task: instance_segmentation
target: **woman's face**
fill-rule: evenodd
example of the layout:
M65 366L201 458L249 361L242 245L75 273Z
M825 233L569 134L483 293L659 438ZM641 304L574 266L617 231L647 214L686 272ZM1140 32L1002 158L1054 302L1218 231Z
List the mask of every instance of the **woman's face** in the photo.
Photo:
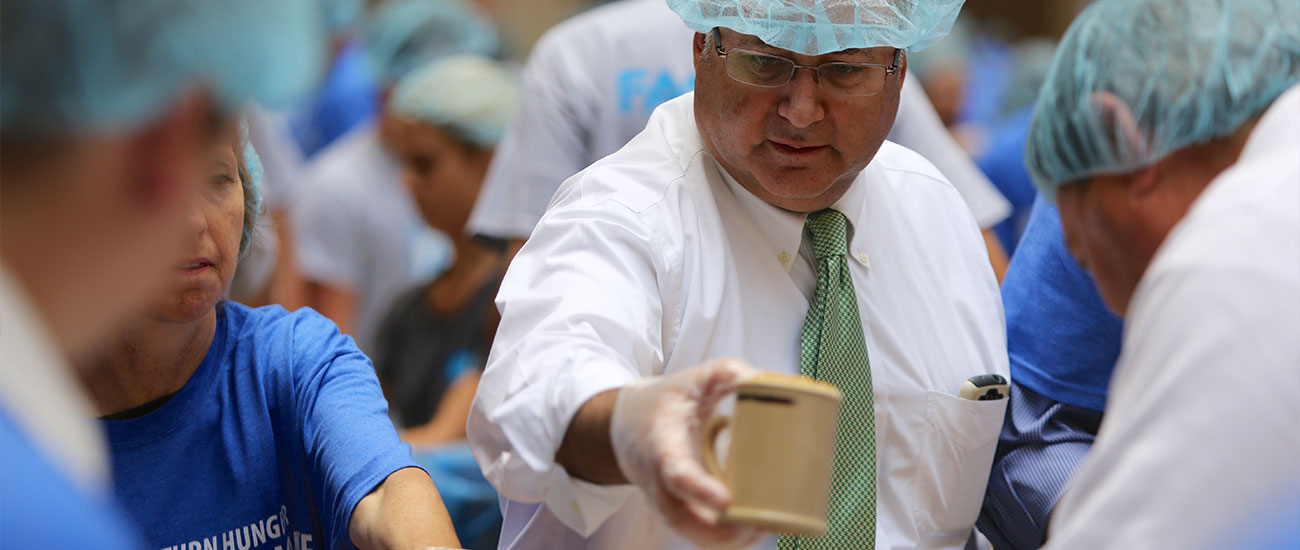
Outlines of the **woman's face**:
M179 321L195 320L212 310L224 296L232 280L237 264L244 214L244 196L235 148L229 143L212 146L208 154L208 162L196 201L191 210L185 230L187 234L186 252L172 267L167 294L153 306L154 313L166 320Z
M401 123L400 140L400 154L403 166L403 181L411 192L425 221L435 228L453 237L462 233L477 196L491 159L491 151L469 147L442 129L428 124L408 121Z

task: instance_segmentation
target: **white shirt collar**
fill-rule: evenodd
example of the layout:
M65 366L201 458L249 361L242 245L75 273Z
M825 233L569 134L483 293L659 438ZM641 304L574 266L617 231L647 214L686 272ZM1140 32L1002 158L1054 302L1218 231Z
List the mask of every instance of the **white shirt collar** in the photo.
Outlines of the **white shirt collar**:
M767 203L746 189L710 156L713 163L732 192L763 234L774 255L779 258L788 273L793 263L790 259L797 256L803 240L803 227L808 214L788 211ZM865 176L874 170L874 164L869 164L844 193L830 208L838 211L845 215L848 221L848 239L851 254L856 248L854 230L855 222L865 214L865 191L862 187L867 184Z

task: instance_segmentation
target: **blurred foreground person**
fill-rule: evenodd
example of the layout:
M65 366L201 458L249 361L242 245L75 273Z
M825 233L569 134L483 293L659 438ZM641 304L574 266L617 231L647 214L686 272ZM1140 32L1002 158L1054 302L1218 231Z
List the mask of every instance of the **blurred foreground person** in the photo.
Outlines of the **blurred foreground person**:
M108 471L102 435L68 362L81 358L154 295L165 280L186 239L182 229L196 193L208 145L233 135L232 119L226 114L250 99L278 105L297 99L315 85L326 51L327 35L316 0L239 0L217 3L159 0L143 2L75 2L53 0L0 3L0 141L3 236L0 245L0 354L0 548L131 548L131 530L107 502Z
M1126 318L1124 341L1095 445L1057 507L1048 534L1048 548L1220 548L1219 533L1246 525L1265 502L1285 501L1277 491L1300 492L1300 429L1300 337L1300 100L1300 10L1284 0L1103 0L1087 8L1068 30L1044 85L1030 132L1027 160L1040 190L1057 201L1069 250L1091 271L1106 305Z
M854 1L832 10L819 3L804 9L779 0L674 0L674 9L694 31L695 92L661 104L641 133L623 148L566 180L508 270L497 299L503 318L468 421L469 438L484 472L506 499L501 548L682 549L753 546L812 549L961 548L972 533L1006 402L960 399L955 393L969 376L1006 372L1005 337L997 285L971 211L939 171L918 154L885 140L899 106L908 48L923 48L948 30L962 2ZM825 537L769 536L752 528L717 523L731 496L721 481L705 472L699 456L700 429L740 379L760 371L805 375L836 385L844 394ZM765 13L769 18L728 17L727 13Z
M493 54L499 45L488 19L460 0L387 0L366 15L367 58L381 88L373 99L380 106L377 117L355 128L321 151L305 169L292 209L296 254L307 304L337 323L343 333L354 337L362 351L373 354L375 333L395 298L413 284L426 282L447 265L449 249L446 236L431 229L420 217L401 181L400 165L395 154L398 122L384 107L396 81L414 69L441 56L460 53Z
M496 494L475 463L465 440L465 424L497 323L494 300L505 266L504 251L472 238L463 230L491 159L517 100L518 82L514 75L497 62L479 56L448 56L417 70L400 80L390 98L388 110L400 123L398 143L405 184L426 223L451 237L455 261L432 282L421 284L399 296L380 328L373 359L396 423L403 428L402 438L413 445L415 460L429 471L442 494L460 538L468 548L495 548L501 517Z
M246 139L214 145L209 151L210 164L186 230L186 252L174 256L171 275L146 311L126 324L83 369L89 392L107 433L117 495L152 548L218 546L230 541L276 544L294 548L416 548L428 545L459 545L430 477L412 463L408 446L400 442L388 418L384 400L370 362L331 322L307 308L291 314L277 305L254 309L224 299L240 257L247 250L260 210L260 165Z
M533 230L562 181L617 150L646 128L646 122L657 106L692 89L695 75L690 43L693 32L660 0L619 0L567 20L546 33L535 46L524 70L524 85L519 114L510 124L469 223L471 233L512 241L510 251L517 250ZM897 116L887 138L915 151L937 166L967 202L986 238L990 260L1000 280L1007 259L991 228L1009 216L1010 206L946 130L918 83L911 79L903 83Z

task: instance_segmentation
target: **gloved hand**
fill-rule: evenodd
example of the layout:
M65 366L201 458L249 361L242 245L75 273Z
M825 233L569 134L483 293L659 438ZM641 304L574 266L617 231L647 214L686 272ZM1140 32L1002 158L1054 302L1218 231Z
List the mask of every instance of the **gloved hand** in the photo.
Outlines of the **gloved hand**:
M731 359L711 361L667 376L647 378L621 389L611 418L611 441L619 467L630 482L640 488L675 530L695 543L708 548L741 548L754 545L768 533L754 528L718 525L717 519L730 500L730 493L723 483L709 474L701 462L701 433L711 417L718 402L734 392L739 380L758 372L742 361Z

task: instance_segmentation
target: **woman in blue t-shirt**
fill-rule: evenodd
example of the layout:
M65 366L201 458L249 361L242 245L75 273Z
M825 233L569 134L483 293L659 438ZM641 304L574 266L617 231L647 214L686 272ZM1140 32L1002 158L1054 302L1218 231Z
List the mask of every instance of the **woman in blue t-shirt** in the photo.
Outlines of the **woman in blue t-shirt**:
M398 439L370 361L331 322L307 308L292 314L277 306L254 309L223 300L241 255L247 248L260 207L260 167L245 135L240 140L213 145L210 175L189 218L192 237L187 250L179 251L170 285L144 313L126 327L86 366L85 382L106 428L117 498L136 521L150 548L264 548L268 549L405 548L460 546L438 493L426 473L412 462L409 447Z

